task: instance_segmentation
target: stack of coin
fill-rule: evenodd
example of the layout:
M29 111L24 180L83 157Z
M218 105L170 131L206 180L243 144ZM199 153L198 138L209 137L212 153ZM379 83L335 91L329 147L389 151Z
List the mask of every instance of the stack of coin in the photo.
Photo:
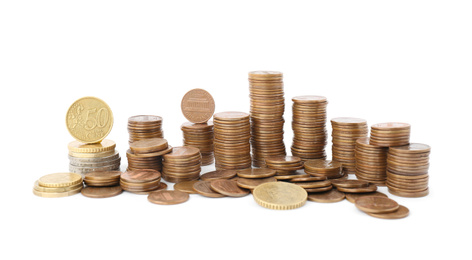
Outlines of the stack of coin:
M101 172L92 172L86 173L84 179L84 183L88 186L98 187L109 186L114 186L119 185L120 181L121 171L105 171Z
M284 121L283 117L285 105L284 102L283 76L282 72L266 71L254 71L249 73L249 79L250 99L251 105L250 109L251 119L251 140L253 159L253 166L258 167L263 166L262 162L265 157L278 156L282 156L286 155L285 146L283 140L283 129Z
M348 174L355 174L355 152L356 140L359 138L366 137L368 134L368 130L367 121L363 119L347 117L340 117L331 119L332 129L332 159L342 163L343 171Z
M306 160L304 164L304 168L306 173L312 176L319 177L326 177L329 179L334 179L347 177L347 174L343 173L342 168L342 164L336 161L327 160L319 159L314 159L310 160Z
M236 170L238 177L236 181L237 185L242 188L252 190L259 185L264 183L271 182L277 182L277 178L275 180L276 170L271 169L267 168L246 168L248 169Z
M299 186L303 188L309 193L316 193L325 192L330 190L334 187L333 186L330 180L327 180L327 178L323 176L315 177L317 176L311 176L307 177L300 177L291 179L290 182Z
M397 147L390 147L388 152L387 167L387 185L389 192L395 195L405 197L422 197L428 195L429 191L428 184L429 174L428 176L430 147L426 144L412 143L411 144Z
M411 126L406 123L391 122L387 123L381 123L372 125L371 127L370 144L383 147L400 146L409 144Z
M43 176L36 181L33 188L33 193L38 196L43 197L51 198L56 197L64 197L73 195L78 193L83 189L82 177L80 174L72 173L54 173Z
M99 143L88 144L77 141L70 142L68 146L69 152L69 171L85 175L85 173L96 171L108 171L119 170L121 159L117 150L115 152L116 145L114 141L106 139Z
M185 181L197 180L200 176L201 168L201 155L199 149L194 147L186 146L182 146L180 147L174 147L171 153L163 155L163 166L162 175L165 180L171 182L177 183Z
M213 164L214 160L214 156L213 137L214 139L213 130L213 122L209 121L211 122L206 123L202 123L194 124L196 123L187 122L181 125L181 129L183 132L183 142L184 146L190 146L195 147L199 149L202 156L202 166Z
M149 138L140 140L130 143L130 148L127 152L128 166L128 170L149 169L160 171L162 170L162 155L166 154L172 151L172 147L168 145L166 139L160 138Z
M123 190L139 194L147 194L152 191L162 189L161 182L161 173L155 170L147 169L143 170L127 171L121 174L120 180L120 184Z
M249 144L250 136L250 129L249 114L241 112L222 112L214 115L214 144L215 164L216 170L225 169L243 169L251 167L250 142Z
M364 180L378 185L379 186L385 186L386 178L387 160L387 156L388 148L371 145L369 137L365 137L357 139L356 144L355 152L356 162L356 172L355 174L358 180Z
M267 157L264 159L265 163L266 166L271 169L276 170L278 176L279 175L291 175L295 174L296 170L303 169L303 163L300 157L292 156L274 156L272 157Z
M158 116L150 115L136 115L138 116L133 116L128 119L128 125L129 141L132 142L149 138L163 138L162 123L162 118Z
M292 126L294 133L293 143L291 148L292 154L301 158L304 160L313 159L325 159L326 157L325 149L327 142L326 117L326 109L328 103L326 97L320 96L297 96L292 99L293 103L293 117Z

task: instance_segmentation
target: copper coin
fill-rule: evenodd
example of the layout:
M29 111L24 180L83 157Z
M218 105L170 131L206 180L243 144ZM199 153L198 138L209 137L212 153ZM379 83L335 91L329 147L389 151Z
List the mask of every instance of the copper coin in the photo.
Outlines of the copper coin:
M366 187L356 188L349 188L337 187L338 190L347 193L364 193L373 192L377 190L377 186L373 184L368 184L370 185Z
M401 197L405 197L414 198L427 196L429 193L429 188L424 189L426 190L415 192L409 192L402 190L393 189L392 187L388 187L388 189L389 193L393 194L393 195Z
M309 160L305 162L304 167L310 169L317 170L336 169L340 168L342 165L342 164L336 161L328 160L317 159L313 160Z
M309 193L318 193L328 191L334 188L333 187L332 185L328 185L330 186L315 188L305 188L305 190Z
M367 121L363 119L350 117L340 117L331 119L332 124L343 125L366 125L367 123Z
M119 179L122 172L120 171L97 171L93 172L89 172L85 174L84 180L99 181L109 181L117 179Z
M327 180L322 180L324 181L305 182L295 182L293 183L303 188L309 189L312 188L317 188L326 187L331 185L331 181Z
M193 89L187 92L182 99L181 104L181 108L182 112L186 119L193 123L204 123L208 121L213 115L215 108L215 103L213 98L210 93L205 90L196 88L198 89Z
M137 141L130 143L130 147L131 151L135 154L151 153L158 152L164 150L168 148L168 143L166 139L160 138L148 138L150 139L145 139Z
M255 188L259 185L264 183L271 182L277 182L277 181L276 177L267 177L269 178L252 179L242 178L238 178L237 181L237 185L242 188L247 189L253 190Z
M87 186L81 190L82 195L92 198L106 198L115 196L121 194L123 190L120 186L104 187L91 187Z
M327 179L327 177L325 176L319 176L315 177L315 176L306 175L304 176L295 176L295 177L290 179L290 182L307 182L322 181Z
M197 182L199 182L196 180L192 180L194 181L187 181L176 183L174 186L174 190L179 190L177 191L185 192L191 194L196 194L198 193L194 190L193 185Z
M202 174L200 177L201 180L206 181L214 180L219 179L230 179L236 176L237 175L237 171L235 170L215 170L217 171L212 171Z
M331 180L332 184L336 187L351 188L358 188L365 187L369 186L369 183L365 181L348 179L344 180L342 179L338 179L336 180Z
M158 190L160 191L155 191L151 192L148 196L148 201L149 201L156 204L163 205L172 205L179 204L185 202L189 199L189 194L185 192L183 192L176 190Z
M199 181L195 183L193 187L195 191L199 194L207 197L218 198L225 197L225 195L218 193L211 189L211 182L209 181Z
M366 213L369 215L373 217L384 219L398 219L407 217L409 214L409 209L404 206L400 205L398 209L395 211L387 213Z
M272 169L266 168L248 168L250 169L239 170L238 169L237 174L239 177L246 178L264 178L271 177L276 175L277 171Z
M367 213L387 213L396 211L399 207L399 204L395 201L391 199L385 197L373 196L365 196L360 198L356 199L355 204L357 208Z
M297 96L292 98L292 101L298 103L314 103L316 104L321 103L325 103L327 102L327 98L323 96L307 95L303 95L305 96Z
M161 174L159 171L148 169L139 169L141 170L128 171L121 174L121 179L127 182L134 183L141 183L154 181L161 178Z
M245 120L249 119L249 114L242 112L228 111L230 112L222 112L214 114L214 124L216 124L215 121L221 120L226 122L227 121L247 121Z
M335 189L331 189L331 190L325 192L315 193L308 194L308 200L316 202L326 203L330 203L337 202L344 200L345 196L345 194Z
M410 124L406 123L393 122L390 122L386 123L381 123L375 124L371 126L372 129L381 130L395 130L408 129L411 127Z
M377 192L361 193L346 193L346 198L349 202L354 203L356 199L366 196L374 196L389 197L385 194L380 192L375 191Z
M232 197L241 197L245 196L249 194L249 190L239 187L236 182L231 180L219 179L220 180L215 180L211 181L210 185L211 189L221 194Z
M200 151L198 148L186 146L182 146L178 147L174 147L171 153L166 154L163 156L164 160L181 159L192 158L199 155Z

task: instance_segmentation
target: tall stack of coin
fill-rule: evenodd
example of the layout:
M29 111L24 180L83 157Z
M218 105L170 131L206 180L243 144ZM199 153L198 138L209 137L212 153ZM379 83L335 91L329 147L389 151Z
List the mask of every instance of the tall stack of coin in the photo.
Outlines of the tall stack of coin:
M365 137L357 139L356 144L355 152L356 162L356 175L357 179L367 181L376 184L380 186L385 186L386 178L387 160L387 156L388 148L371 145L369 141L369 137Z
M162 177L167 181L177 183L185 181L189 181L198 179L200 175L201 169L201 155L199 149L194 147L186 146L182 146L180 147L174 147L171 153L163 155L163 164Z
M429 191L428 184L429 174L428 176L430 147L426 144L412 143L411 144L397 147L390 147L388 151L387 168L387 185L389 192L395 195L405 197L422 197L428 195Z
M325 149L327 142L326 117L326 109L328 103L326 97L320 96L297 96L292 99L293 103L293 116L292 127L294 134L293 143L291 149L293 155L302 158L303 160L314 159L325 159L326 157Z
M136 141L130 143L130 148L127 152L128 164L128 170L149 169L160 171L162 170L162 156L172 151L172 147L169 146L166 139L160 138L150 138Z
M33 193L38 196L43 197L51 198L56 197L64 197L73 195L78 193L82 190L83 186L82 177L80 174L72 173L54 173L43 176L35 182L33 189Z
M349 174L355 174L355 152L356 140L359 138L366 137L368 134L368 130L367 121L363 119L347 117L340 117L331 119L332 129L332 158L337 161L342 163L343 171Z
M99 143L88 144L77 141L70 142L68 145L69 153L69 171L85 175L85 173L97 171L108 171L119 170L121 159L117 150L115 152L116 142L106 139Z
M242 112L221 112L214 115L214 143L215 165L217 170L230 169L243 169L251 167L250 143L249 142L251 136L250 133L250 129L249 114Z
M372 125L371 128L370 144L379 146L384 147L396 146L400 146L409 144L411 126L409 124L405 123L391 122L386 123L381 123Z
M202 156L202 165L208 165L213 164L214 160L213 137L214 139L213 130L213 122L211 121L207 123L196 124L189 122L187 122L181 125L181 129L183 132L183 142L184 146L190 146L195 147L199 149Z
M163 138L162 123L162 118L158 116L150 115L136 115L138 116L133 116L128 119L128 124L129 142L132 142L145 139L152 138Z
M251 107L250 106L251 122L251 140L253 159L253 165L257 167L263 166L263 158L273 156L285 156L286 152L283 140L283 129L284 121L283 116L285 107L284 102L283 75L281 72L267 71L254 71L249 73L249 83Z

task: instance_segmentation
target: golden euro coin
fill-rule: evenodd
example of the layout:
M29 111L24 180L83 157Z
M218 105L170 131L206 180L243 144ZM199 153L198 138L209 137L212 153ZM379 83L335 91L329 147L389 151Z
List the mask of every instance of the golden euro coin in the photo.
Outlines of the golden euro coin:
M38 181L39 186L46 187L65 187L72 186L78 184L82 182L82 176L79 174L67 172L65 173L55 173L46 175L41 177Z
M115 150L116 144L115 142L111 140L106 139L101 142L92 144L84 143L77 141L73 141L68 144L68 147L69 151L76 153L99 153L113 151Z
M289 183L283 182L268 182L270 183L265 183L258 186L254 189L253 194L254 198L257 203L263 207L271 209L284 210L293 209L298 208L304 205L307 199L308 194L304 189L297 185Z
M75 101L69 108L66 115L66 125L69 132L75 139L83 143L98 143L104 139L111 131L113 124L113 115L109 106L103 100L93 97L84 97Z
M34 189L33 188L33 193L37 196L47 198L54 198L65 197L69 196L74 195L81 192L81 191L83 187L82 185L77 188L73 190L62 192L45 192Z

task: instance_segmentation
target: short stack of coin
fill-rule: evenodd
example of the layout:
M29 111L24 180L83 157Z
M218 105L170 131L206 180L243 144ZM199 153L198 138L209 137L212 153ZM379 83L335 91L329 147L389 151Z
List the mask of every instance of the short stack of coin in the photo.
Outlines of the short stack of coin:
M328 191L332 189L333 187L331 181L325 177L318 176L320 177L310 176L308 177L301 177L295 178L290 180L290 182L299 186L303 188L309 193L319 193Z
M356 172L355 174L358 180L364 180L376 184L380 186L385 186L386 178L387 160L387 156L388 148L371 145L369 141L371 139L368 137L365 137L357 139L356 144L355 152L356 160Z
M304 160L313 159L325 159L326 157L325 149L327 142L327 136L326 123L327 113L326 109L328 103L326 97L320 96L297 96L292 99L293 103L293 116L292 127L294 134L293 143L291 147L292 154L301 158Z
M54 173L43 176L36 181L33 188L33 193L40 197L54 198L52 197L64 197L73 195L78 193L82 190L83 186L82 177L80 174L72 173Z
M332 129L332 159L342 163L344 172L350 174L355 174L355 152L356 140L359 138L366 137L368 134L368 130L367 121L363 119L347 117L340 117L331 119Z
M214 163L214 151L213 140L214 136L213 131L213 122L211 121L207 123L202 123L194 124L196 123L187 122L181 125L181 129L183 132L183 142L184 146L190 146L195 147L199 149L202 156L202 165L204 166L209 165Z
M231 169L243 169L251 167L250 142L249 144L250 136L250 129L249 114L242 112L222 112L214 115L214 144L215 164L216 170Z
M87 186L98 187L115 186L120 184L120 181L121 171L103 171L101 172L92 172L86 173L84 178L84 182Z
M130 144L130 148L127 152L128 166L128 170L149 169L153 169L158 171L162 171L162 156L172 151L172 147L169 146L166 139L160 138L149 138L135 141Z
M371 125L370 144L383 147L400 146L409 144L411 125L406 123L391 122L387 123L382 123Z
M123 190L139 194L147 194L152 191L157 190L161 188L161 173L155 170L147 169L142 170L127 171L121 174L120 180L120 184Z
M251 119L251 140L253 159L253 165L257 167L263 166L263 160L265 157L278 156L282 156L286 155L285 145L283 141L283 129L284 121L283 117L285 106L283 83L283 75L281 72L267 71L254 71L249 73L249 78L250 100L251 105L250 109Z
M347 174L343 173L342 168L342 164L336 161L320 159L314 159L310 160L306 160L304 164L304 168L306 173L312 176L319 177L326 177L329 179L335 179L340 178L347 177Z
M268 157L264 158L266 166L271 169L276 170L278 176L279 175L291 175L295 174L296 170L303 169L303 162L300 157L292 156L275 156L273 157Z
M162 177L167 181L175 183L186 181L196 180L200 177L201 167L201 155L199 149L194 147L186 146L179 147L174 147L171 153L163 155L163 164Z
M132 142L144 139L153 138L163 138L162 123L162 118L158 116L150 115L136 115L138 116L133 116L128 119L128 124L129 142Z
M115 152L116 145L114 141L106 139L99 143L88 144L77 141L70 142L68 146L69 152L69 171L85 175L85 173L96 171L108 171L119 170L121 159L117 150Z
M388 152L387 167L387 185L389 192L395 195L405 197L422 197L428 195L429 191L428 184L429 174L428 176L430 147L426 144L412 143L411 144L397 147L390 147Z

